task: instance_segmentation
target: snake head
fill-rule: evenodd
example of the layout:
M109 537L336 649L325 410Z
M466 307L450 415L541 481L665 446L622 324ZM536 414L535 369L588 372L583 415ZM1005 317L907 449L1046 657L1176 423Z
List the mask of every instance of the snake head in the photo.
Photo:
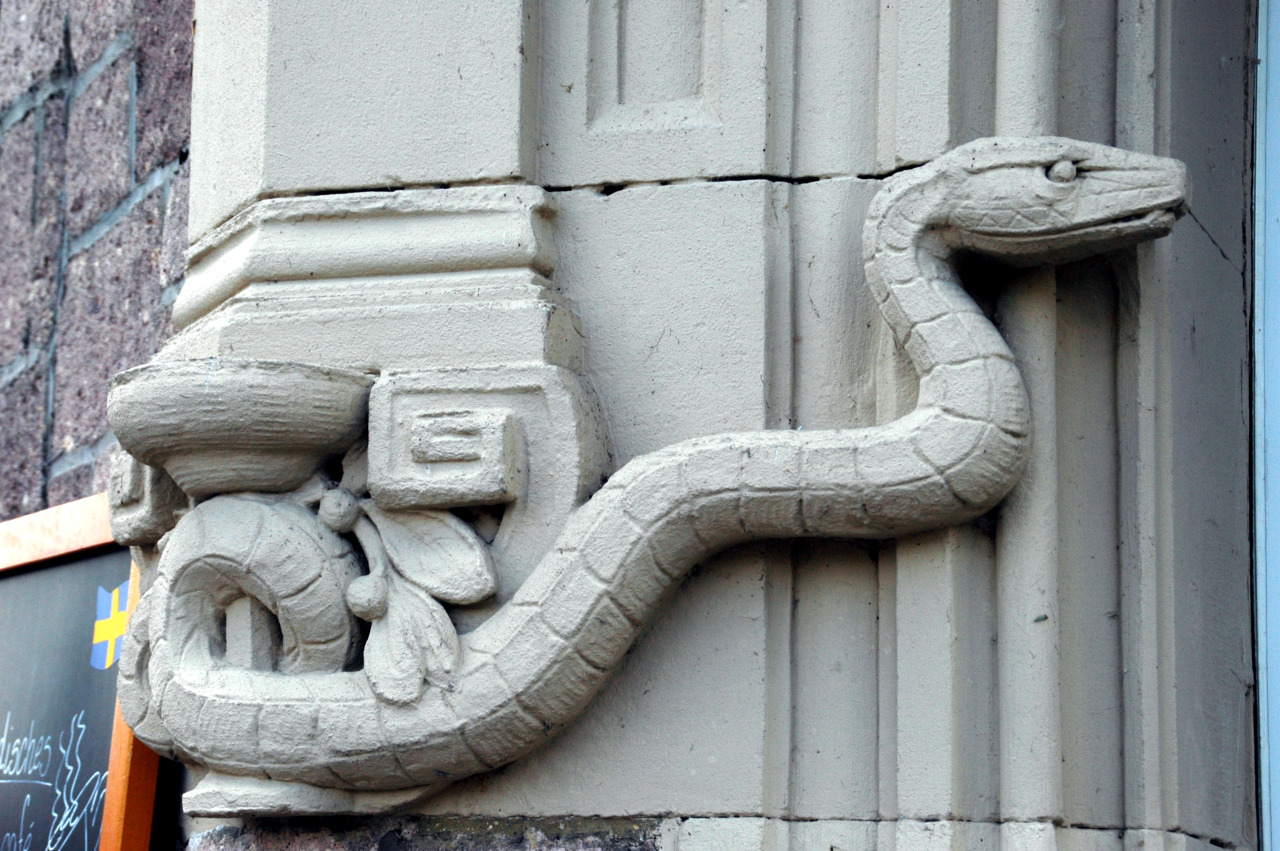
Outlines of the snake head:
M1123 248L1167 234L1187 204L1188 180L1185 165L1175 159L1135 153L1103 145L1053 137L984 139L954 149L939 162L950 178L950 199L937 207L941 218L933 223L934 231L949 245L995 256L1016 266L1067 262Z

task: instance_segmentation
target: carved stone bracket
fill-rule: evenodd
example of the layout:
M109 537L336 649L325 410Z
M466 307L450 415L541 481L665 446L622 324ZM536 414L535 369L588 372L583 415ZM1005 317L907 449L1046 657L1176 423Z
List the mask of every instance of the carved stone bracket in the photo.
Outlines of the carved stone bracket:
M121 664L121 702L130 725L151 746L212 769L186 800L188 811L221 815L383 811L421 799L457 780L501 766L538 747L581 713L673 586L701 559L739 541L804 536L882 538L963 522L994 508L1020 477L1029 439L1026 393L1009 347L960 284L950 260L961 249L1021 263L1055 263L1167 234L1183 204L1186 174L1177 162L1064 139L978 141L884 182L863 229L867 281L889 325L921 375L917 409L894 423L870 429L753 432L696 438L635 459L612 475L595 405L578 375L582 341L569 307L548 288L550 209L538 189L492 187L260 201L193 247L190 283L174 312L187 326L152 363L121 374L113 384L109 413L121 443L132 455L112 482L117 536L144 549L146 591L131 626Z

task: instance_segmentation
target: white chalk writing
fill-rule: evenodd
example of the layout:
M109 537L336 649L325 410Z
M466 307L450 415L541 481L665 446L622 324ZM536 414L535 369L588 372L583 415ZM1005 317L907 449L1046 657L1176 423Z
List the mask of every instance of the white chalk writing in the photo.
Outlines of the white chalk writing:
M97 823L106 792L107 771L94 771L81 782L80 777L81 770L80 747L86 728L83 719L85 714L83 709L72 718L69 729L58 735L58 747L61 757L54 781L55 798L51 809L52 821L45 851L61 851L79 832L83 837L85 851L90 849L90 827Z
M107 772L102 770L88 772L82 761L81 750L86 734L85 713L82 709L72 717L66 727L58 735L37 735L34 723L30 725L27 735L18 735L20 728L14 728L8 713L0 730L0 790L7 786L34 787L35 791L25 794L16 828L10 822L0 836L0 851L30 851L40 848L36 836L42 819L38 814L51 794L49 806L49 830L43 851L67 851L70 847L94 851L98 842L97 830L106 793Z
M0 834L0 851L30 851L34 838L34 822L27 824L27 811L31 803L31 797L28 793L25 797L22 807L17 830Z
M17 735L19 731L11 726L11 715L7 712L4 721L3 728L0 732L0 775L6 778L17 777L46 777L52 765L52 736L35 734L35 725L33 720L26 736ZM11 737L11 731L15 734Z

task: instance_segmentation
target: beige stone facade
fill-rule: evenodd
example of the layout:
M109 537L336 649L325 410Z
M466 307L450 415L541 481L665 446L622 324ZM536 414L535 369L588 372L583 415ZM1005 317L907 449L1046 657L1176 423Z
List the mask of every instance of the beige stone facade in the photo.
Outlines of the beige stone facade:
M117 380L111 403L112 434L145 465L120 458L112 485L119 539L136 546L150 588L121 672L125 713L144 740L193 764L185 807L196 818L358 813L381 820L293 826L265 819L203 836L211 848L246 842L354 843L391 817L403 841L501 842L514 829L527 847L708 849L1256 847L1249 490L1250 131L1254 11L1247 3L1033 2L476 2L199 0L195 12L188 270L172 306L176 333L148 366Z

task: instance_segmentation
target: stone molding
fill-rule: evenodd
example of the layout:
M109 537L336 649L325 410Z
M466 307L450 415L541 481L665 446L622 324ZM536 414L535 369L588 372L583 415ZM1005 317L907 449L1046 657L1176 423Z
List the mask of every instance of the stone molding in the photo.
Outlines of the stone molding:
M181 326L188 325L252 283L527 268L545 276L554 267L553 248L548 230L546 193L536 187L505 185L447 189L402 190L269 199L257 202L201 237L188 251L189 272L185 286L173 306L174 321Z

